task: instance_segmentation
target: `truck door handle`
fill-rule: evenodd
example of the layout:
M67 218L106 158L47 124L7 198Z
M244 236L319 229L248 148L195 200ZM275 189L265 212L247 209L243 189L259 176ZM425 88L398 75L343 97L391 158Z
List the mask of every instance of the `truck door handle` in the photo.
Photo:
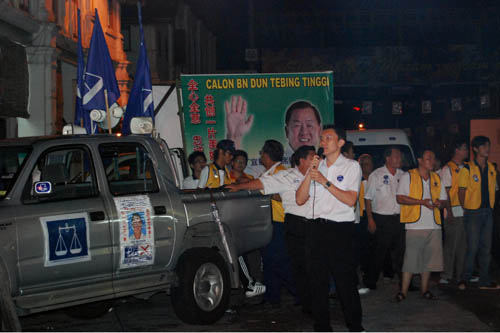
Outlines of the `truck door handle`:
M155 215L162 215L166 214L166 207L164 206L156 206L155 205L154 210Z
M105 219L105 215L103 211L94 211L96 212L91 212L89 213L91 222L92 221L100 221Z

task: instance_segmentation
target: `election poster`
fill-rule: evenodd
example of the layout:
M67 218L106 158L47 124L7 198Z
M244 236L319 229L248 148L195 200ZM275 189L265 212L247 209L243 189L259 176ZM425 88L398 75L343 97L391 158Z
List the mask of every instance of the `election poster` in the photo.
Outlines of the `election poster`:
M152 209L149 198L150 197L143 195L138 196L120 197L114 199L119 216L120 222L120 269L153 264L155 251L154 242L154 227L151 216L152 214Z
M217 142L223 139L230 139L234 141L237 149L242 149L249 154L249 167L258 166L260 150L267 139L273 139L282 143L285 151L283 162L289 166L292 153L299 147L305 145L319 146L319 136L323 125L333 123L334 117L333 72L317 72L313 73L198 75L181 75L181 83L183 110L185 148L188 155L194 151L203 151L209 160L213 160L213 156Z

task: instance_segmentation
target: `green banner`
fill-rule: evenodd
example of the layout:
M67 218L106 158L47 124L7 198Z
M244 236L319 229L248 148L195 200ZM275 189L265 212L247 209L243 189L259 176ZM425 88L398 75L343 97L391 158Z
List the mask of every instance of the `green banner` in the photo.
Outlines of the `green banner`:
M204 75L181 75L181 83L184 119L184 135L186 155L196 150L205 152L207 158L212 159L214 150L218 141L224 139L232 139L236 144L236 148L246 151L249 156L249 166L257 166L259 162L259 152L266 140L274 139L282 143L285 149L284 163L289 164L289 159L294 150L303 145L312 145L318 148L321 125L334 123L333 72L319 72L317 73L252 74Z

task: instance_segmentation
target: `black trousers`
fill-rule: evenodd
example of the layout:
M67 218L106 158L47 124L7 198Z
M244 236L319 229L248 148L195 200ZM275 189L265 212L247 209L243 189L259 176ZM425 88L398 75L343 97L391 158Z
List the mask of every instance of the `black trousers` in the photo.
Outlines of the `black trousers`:
M384 266L384 262L388 253L390 253L392 258L392 262L394 266L394 271L401 277L401 273L404 254L404 239L405 235L404 230L404 225L400 221L399 215L384 215L373 213L373 217L376 223L375 242L374 249L368 273L365 277L365 284L369 286L372 285L376 285L380 274Z
M341 304L347 328L351 331L363 331L361 303L356 284L355 260L353 250L353 242L355 235L355 226L353 222L336 222L323 219L310 220L306 243L310 253L310 267L311 307L315 321L315 330L331 330L329 308L329 276L332 275L336 283L337 295Z
M288 213L285 216L285 240L287 249L290 259L292 273L295 281L298 297L304 310L309 311L311 303L310 300L310 293L308 273L309 258L306 252L306 229L310 222L306 218Z

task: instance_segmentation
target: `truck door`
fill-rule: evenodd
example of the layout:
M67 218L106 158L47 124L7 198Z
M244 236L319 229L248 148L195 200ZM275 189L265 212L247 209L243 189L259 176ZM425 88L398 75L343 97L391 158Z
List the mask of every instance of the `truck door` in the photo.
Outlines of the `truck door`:
M113 217L111 226L113 241L113 269L114 289L117 294L128 290L145 288L165 283L162 279L166 269L171 260L175 233L175 226L172 208L169 197L162 184L158 181L157 172L151 153L146 146L139 142L101 143L99 150L111 199L110 206L114 207Z
M45 150L30 167L32 171L24 182L24 189L20 205L16 210L16 224L18 231L18 247L20 286L24 295L51 291L51 297L40 297L38 305L45 302L49 304L69 301L80 298L83 293L89 298L111 293L111 237L109 229L109 215L99 191L93 160L89 148L82 145L67 145ZM50 194L37 194L32 185L38 181L50 182L52 190ZM67 290L72 288L76 288L73 293Z

